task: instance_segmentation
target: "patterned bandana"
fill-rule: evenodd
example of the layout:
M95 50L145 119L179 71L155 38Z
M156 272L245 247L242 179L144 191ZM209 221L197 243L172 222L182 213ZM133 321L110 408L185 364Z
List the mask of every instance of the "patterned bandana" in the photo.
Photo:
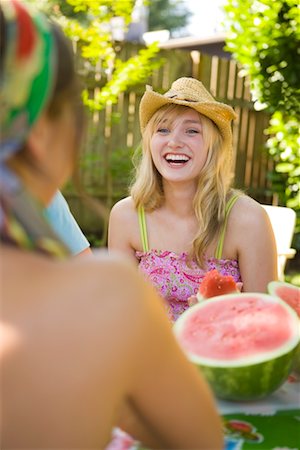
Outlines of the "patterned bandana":
M56 71L56 50L50 24L43 16L16 0L0 0L0 4L5 23L4 50L2 57L0 75L0 223L0 233L1 241L24 249L39 251L58 258L63 258L70 254L69 250L59 239L43 216L43 206L26 191L21 181L6 165L6 160L21 149L31 128L47 105L54 84Z
M8 157L19 150L32 126L45 106L51 92L56 71L56 53L53 38L49 24L43 16L33 11L29 13L28 6L24 7L18 0L5 0L0 2L5 20L5 51L3 65L0 76L0 124L1 128L0 147L0 161L4 161Z

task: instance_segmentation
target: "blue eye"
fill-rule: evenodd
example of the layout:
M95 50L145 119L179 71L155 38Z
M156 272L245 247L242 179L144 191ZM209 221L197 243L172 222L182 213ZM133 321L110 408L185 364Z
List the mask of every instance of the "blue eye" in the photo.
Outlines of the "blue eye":
M189 129L185 132L187 132L187 134L198 134L201 132L199 130L195 129Z
M156 131L158 132L156 133L165 134L169 133L169 129L165 128L160 128Z

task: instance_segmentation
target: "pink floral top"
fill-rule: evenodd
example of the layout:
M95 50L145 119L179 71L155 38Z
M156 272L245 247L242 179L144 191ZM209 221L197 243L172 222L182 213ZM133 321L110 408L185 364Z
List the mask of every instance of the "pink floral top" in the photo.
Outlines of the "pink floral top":
M223 275L231 275L236 282L242 282L237 260L210 258L206 260L207 269L200 269L195 261L188 261L188 256L185 252L179 255L173 252L165 251L150 250L146 252L136 252L136 256L139 262L140 269L157 289L161 296L165 299L168 315L171 321L175 321L188 307L188 298L193 295L197 294L199 286L207 271L216 269Z
M143 207L139 207L138 211L138 217L143 251L136 251L135 255L139 263L139 268L156 288L165 301L169 318L174 321L189 307L188 300L191 296L197 294L201 282L207 272L214 269L218 270L223 275L230 275L234 278L235 282L242 282L238 262L237 260L222 259L223 246L228 216L232 207L240 195L235 193L229 200L226 205L225 216L225 220L220 233L219 239L214 257L205 259L205 269L201 269L195 260L190 260L187 253L177 254L171 251L160 251L150 248L148 241L147 226L145 212Z

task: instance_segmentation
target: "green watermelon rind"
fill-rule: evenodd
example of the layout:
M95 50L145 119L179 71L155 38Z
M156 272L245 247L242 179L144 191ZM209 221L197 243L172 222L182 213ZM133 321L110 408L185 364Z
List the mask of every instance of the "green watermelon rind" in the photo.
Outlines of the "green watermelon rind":
M286 380L292 369L292 363L294 350L272 360L249 366L240 367L226 368L226 373L222 367L216 367L212 368L198 363L197 366L204 375L211 387L217 397L225 400L242 401L254 400L263 398L278 389Z
M282 300L277 291L278 288L285 288L294 291L299 291L299 287L295 286L292 284L287 282L281 281L271 281L268 285L268 291L270 295L275 296L281 299ZM292 370L294 372L297 374L300 374L300 341L295 352ZM299 316L299 320L300 322L300 318Z
M190 361L194 363L204 375L211 387L217 397L227 400L240 401L252 400L262 398L272 393L284 383L292 369L294 355L300 345L300 329L298 317L294 310L282 300L277 297L271 296L267 294L249 293L243 293L239 294L230 294L211 298L206 302L199 303L183 313L177 320L174 325L174 331L177 338L184 326L185 318L190 315L194 314L196 308L203 308L207 302L221 302L233 297L238 301L237 295L242 296L258 296L274 302L279 302L283 308L287 309L293 319L295 334L286 344L274 352L266 352L255 358L247 358L234 362L216 360L200 357L184 349Z

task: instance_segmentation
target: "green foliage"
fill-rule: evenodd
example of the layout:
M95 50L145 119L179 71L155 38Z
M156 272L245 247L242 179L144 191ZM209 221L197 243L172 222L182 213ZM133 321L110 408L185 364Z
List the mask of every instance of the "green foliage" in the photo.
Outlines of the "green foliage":
M265 133L270 136L267 142L267 147L275 162L275 172L270 174L273 190L278 195L280 204L284 204L296 210L297 214L297 225L294 245L300 249L300 141L299 133L300 123L300 8L298 0L228 0L224 8L226 14L225 25L228 31L226 42L226 49L233 53L234 58L242 65L241 76L249 76L251 91L255 109L259 110L264 109L271 113L270 125Z
M149 0L145 2L149 9L149 15L148 20L149 30L152 31L166 29L170 31L172 36L173 32L178 32L186 26L189 18L191 17L192 13L186 9L184 2L181 0Z
M132 178L133 167L132 160L134 150L133 148L129 149L122 148L118 148L112 152L110 162L111 172L114 182L114 192L124 192L124 186L126 187L129 185Z
M277 111L272 116L269 127L266 131L271 137L267 140L267 145L269 152L273 157L275 162L275 172L270 174L273 189L279 196L280 203L292 208L297 212L298 216L296 227L295 243L293 244L300 249L300 222L299 218L300 208L300 150L299 121L291 117L288 119L281 111Z
M300 273L298 272L292 272L290 273L285 275L285 281L294 285L300 287Z
M117 101L119 93L126 91L129 87L146 81L153 71L161 65L163 59L154 59L156 56L159 48L155 42L146 49L140 49L139 54L129 58L125 63L119 59L115 61L115 67L110 79L102 89L96 92L93 98L89 98L88 90L83 90L83 96L84 102L91 110L100 110L109 102L114 103Z
M130 22L135 0L44 0L39 5L49 15L61 25L65 32L77 46L85 63L86 70L93 73L97 70L97 76L99 80L99 89L95 97L90 98L88 90L83 91L83 98L86 105L93 110L100 110L108 103L115 103L120 93L126 91L129 86L145 83L155 68L162 64L162 60L157 58L159 50L158 45L154 44L145 49L141 49L137 54L124 61L120 56L121 43L114 41L112 20L117 17L120 25L125 32Z
M242 74L250 76L252 95L258 109L267 108L272 113L279 109L283 110L288 114L300 117L300 88L299 84L300 62L300 8L298 0L228 0L224 8L227 14L226 21L228 32L226 41L227 45L227 50L233 53L234 58L242 64L243 68Z

